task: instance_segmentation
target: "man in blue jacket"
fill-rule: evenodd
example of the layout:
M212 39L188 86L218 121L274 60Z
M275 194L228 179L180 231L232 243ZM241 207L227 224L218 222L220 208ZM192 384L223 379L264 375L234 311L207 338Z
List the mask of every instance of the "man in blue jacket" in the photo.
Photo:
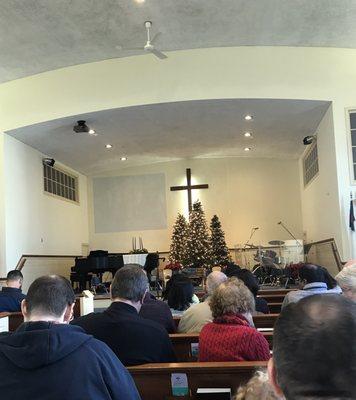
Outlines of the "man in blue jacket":
M21 303L26 296L22 293L21 286L22 288L23 276L20 270L13 270L8 272L7 276L6 285L0 292L0 312L17 312L21 311Z
M81 327L69 325L69 321L72 317L75 297L69 281L62 277L53 275L39 278L32 283L28 291L27 297L22 304L22 310L25 322L13 333L7 333L0 335L0 396L4 399L21 400L25 399L48 400L62 400L66 399L77 400L139 400L140 398L132 378L112 351L103 343L84 332Z

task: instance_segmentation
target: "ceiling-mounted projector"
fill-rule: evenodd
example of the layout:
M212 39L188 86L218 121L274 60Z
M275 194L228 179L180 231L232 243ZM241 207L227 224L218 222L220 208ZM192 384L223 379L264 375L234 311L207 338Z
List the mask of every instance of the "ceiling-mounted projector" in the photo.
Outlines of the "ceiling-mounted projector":
M89 133L90 129L88 125L87 125L85 120L79 120L75 126L74 124L73 130L74 132L79 133Z

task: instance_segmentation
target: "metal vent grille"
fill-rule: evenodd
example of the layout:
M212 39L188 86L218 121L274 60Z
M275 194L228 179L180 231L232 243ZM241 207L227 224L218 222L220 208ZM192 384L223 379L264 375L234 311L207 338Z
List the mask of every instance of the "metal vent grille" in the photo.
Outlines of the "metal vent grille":
M311 146L307 153L306 154L303 159L304 181L304 186L307 186L317 175L319 171L318 158L318 154L317 141L315 141Z
M78 181L77 177L68 174L56 168L47 165L43 165L44 187L44 192L50 193L54 195L71 201L78 202Z

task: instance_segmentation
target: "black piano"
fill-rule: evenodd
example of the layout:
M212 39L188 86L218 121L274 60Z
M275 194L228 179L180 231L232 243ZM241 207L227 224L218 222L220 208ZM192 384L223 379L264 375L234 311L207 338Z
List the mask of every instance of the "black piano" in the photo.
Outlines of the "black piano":
M86 289L90 288L93 275L96 275L102 283L102 275L106 272L110 272L114 276L117 270L123 267L124 265L123 255L127 253L108 253L108 251L102 250L94 250L96 251L91 251L88 257L79 257L75 259L75 265L71 269L70 279L73 287L75 283L78 283L78 290L81 292ZM146 270L149 280L153 269L157 268L159 264L159 253L149 253L146 258L146 262L143 268Z
M100 250L94 250L96 251L91 251L88 257L79 257L75 259L75 265L71 269L70 279L73 287L74 287L74 283L78 283L80 292L90 287L91 280L93 275L97 275L101 282L102 276L105 272L110 272L113 277L117 270L124 266L123 255L121 254L109 254L108 251Z

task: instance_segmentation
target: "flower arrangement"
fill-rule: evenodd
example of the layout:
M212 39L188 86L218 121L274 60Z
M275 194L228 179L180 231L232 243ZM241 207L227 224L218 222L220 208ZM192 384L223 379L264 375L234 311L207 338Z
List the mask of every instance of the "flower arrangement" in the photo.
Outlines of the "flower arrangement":
M179 271L184 268L183 267L182 264L181 264L178 262L171 262L167 264L164 268L165 269L169 269L173 271Z

